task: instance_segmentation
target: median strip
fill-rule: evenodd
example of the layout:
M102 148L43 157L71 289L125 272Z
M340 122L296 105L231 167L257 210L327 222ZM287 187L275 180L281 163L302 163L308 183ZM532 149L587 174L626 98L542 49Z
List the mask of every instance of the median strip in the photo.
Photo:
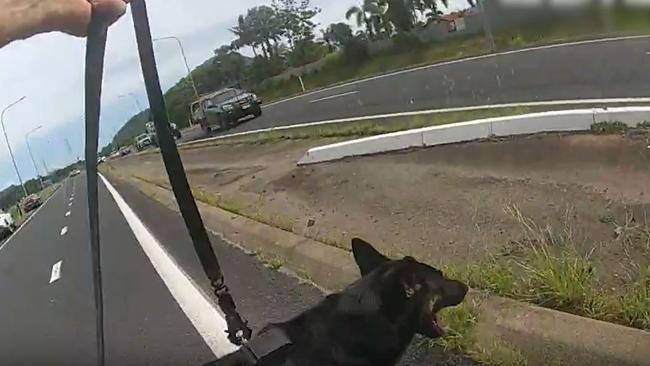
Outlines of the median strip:
M587 99L523 102L436 109L372 115L328 120L296 124L236 133L197 140L179 144L179 149L191 149L215 145L245 143L261 143L292 139L304 139L328 137L357 137L370 136L406 130L461 122L470 120L527 114L531 113L573 109L599 108L605 110L612 107L643 106L650 103L650 98L606 98L601 99ZM135 155L158 153L157 148Z

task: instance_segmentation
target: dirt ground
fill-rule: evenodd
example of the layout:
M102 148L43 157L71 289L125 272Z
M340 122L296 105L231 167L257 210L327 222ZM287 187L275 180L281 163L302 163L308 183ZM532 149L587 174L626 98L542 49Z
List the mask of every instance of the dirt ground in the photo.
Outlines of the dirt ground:
M269 144L220 146L183 151L182 155L192 186L216 193L230 206L247 215L256 217L332 245L348 248L352 237L359 236L368 240L390 255L397 256L409 254L434 265L477 263L487 255L508 251L512 243L522 238L522 227L507 211L515 206L539 225L559 228L566 223L570 224L581 250L586 253L592 251L597 273L604 284L614 286L632 264L648 264L647 252L640 248L627 248L615 236L615 230L627 221L650 222L650 149L646 140L614 135L607 136L550 134L510 138L506 140L450 145L412 151L349 159L337 162L298 167L295 163L309 147L326 144L328 140L291 141ZM156 182L167 182L158 154L121 159L110 164L122 171Z

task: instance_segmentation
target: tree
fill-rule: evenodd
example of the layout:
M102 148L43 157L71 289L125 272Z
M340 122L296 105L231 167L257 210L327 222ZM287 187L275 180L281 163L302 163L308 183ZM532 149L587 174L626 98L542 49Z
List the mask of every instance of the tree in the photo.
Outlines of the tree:
M442 13L437 5L439 5L438 0L411 0L413 3L412 7L422 16L428 19L430 22L434 20L439 18ZM440 2L444 7L448 7L448 0L440 0Z
M389 18L388 7L388 3L384 0L365 0L362 6L352 6L346 13L346 17L348 20L355 16L358 27L364 24L368 33L370 39L374 39L377 36L383 33L383 38L389 38L393 31L393 27Z
M414 26L415 20L416 18L417 2L410 0L387 0L386 14L388 22L392 23L397 30L401 32L409 32Z
M246 70L246 58L239 53L232 51L231 47L227 46L223 46L216 50L215 51L215 56L212 61L214 66L215 72L221 75L223 80L227 83L230 83L241 80L243 75Z
M348 24L342 23L335 23L329 25L325 32L323 37L326 42L340 48L342 47L353 38L352 30Z
M273 0L272 5L282 25L283 29L282 35L285 37L292 52L295 51L296 45L302 41L313 41L314 37L314 30L317 25L312 19L322 10L316 7L311 8L310 0Z
M258 45L255 40L255 32L254 30L247 21L245 15L240 15L238 18L238 25L229 30L238 37L238 38L231 43L231 47L235 49L239 49L246 46L250 46L255 56L257 57L257 50L256 48Z
M262 46L269 58L276 56L277 45L284 32L284 26L282 23L282 19L274 9L268 6L260 6L249 9L246 17L246 21L253 31L255 35L255 40Z
M247 46L251 47L256 57L258 54L257 49L261 48L264 58L268 59L276 55L278 43L284 31L281 19L273 8L266 6L261 6L248 9L247 14L239 16L237 25L229 30L239 38L231 43L231 48L238 49Z
M372 20L370 16L370 12L365 3L361 7L357 6L353 6L349 8L345 15L346 19L349 20L353 17L355 18L356 24L358 27L365 26L366 31L371 39L375 37L375 31Z

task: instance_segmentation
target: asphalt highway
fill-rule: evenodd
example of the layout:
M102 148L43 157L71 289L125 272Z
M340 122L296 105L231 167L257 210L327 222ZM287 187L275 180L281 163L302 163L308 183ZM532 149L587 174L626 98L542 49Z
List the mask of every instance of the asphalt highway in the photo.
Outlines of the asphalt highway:
M648 37L562 45L510 52L440 64L385 75L308 93L264 106L262 116L256 119L249 120L224 133L233 133L294 124L371 115L444 108L507 103L606 98L650 97L647 87L650 83L650 72L647 67L650 60L650 35ZM186 131L181 143L206 137L200 129L194 128Z
M90 261L85 179L83 175L68 180L17 233L4 243L0 252L0 364L16 366L75 366L96 365L95 324ZM132 221L100 180L100 227L105 315L106 365L200 365L215 358L214 354L196 325L159 271L160 264L150 258L129 225ZM211 240L220 259L227 282L242 314L256 331L267 323L287 320L319 301L324 296L319 290L283 273L266 268L253 257L211 235ZM209 293L209 285L200 267L179 214L146 197L130 186L113 182L115 189L182 271L201 292ZM475 365L461 356L415 347L405 355L404 365L427 365L437 362L447 365ZM213 334L219 338L221 330L214 329Z

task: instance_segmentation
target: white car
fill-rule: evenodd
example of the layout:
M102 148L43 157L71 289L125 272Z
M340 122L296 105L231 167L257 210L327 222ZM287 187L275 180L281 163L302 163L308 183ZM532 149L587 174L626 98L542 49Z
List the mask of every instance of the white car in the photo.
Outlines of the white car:
M0 210L0 240L2 240L10 235L14 232L16 228L15 223L11 215Z

